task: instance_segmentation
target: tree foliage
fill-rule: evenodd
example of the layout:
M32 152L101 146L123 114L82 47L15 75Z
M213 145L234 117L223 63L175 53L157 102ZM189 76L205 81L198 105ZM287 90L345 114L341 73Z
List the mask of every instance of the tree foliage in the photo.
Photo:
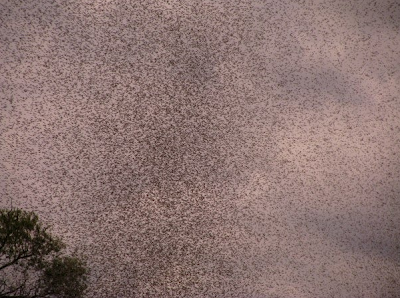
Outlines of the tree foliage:
M48 231L48 227L44 227L40 222L38 217L35 213L16 209L7 210L5 209L0 209L0 297L38 297L57 297L61 298L76 297L82 297L87 287L87 279L88 271L86 267L86 263L76 255L68 256L64 254L65 244L58 238L51 235Z

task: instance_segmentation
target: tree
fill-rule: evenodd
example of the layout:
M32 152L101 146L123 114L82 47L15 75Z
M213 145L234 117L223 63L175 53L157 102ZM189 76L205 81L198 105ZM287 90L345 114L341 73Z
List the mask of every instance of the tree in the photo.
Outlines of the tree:
M74 253L71 257L62 252L66 247L64 243L58 238L51 235L48 231L48 227L44 227L40 222L38 216L33 212L29 212L18 209L0 209L0 297L38 298L53 297L61 298L78 297L83 297L87 286L87 279L88 271L85 261Z

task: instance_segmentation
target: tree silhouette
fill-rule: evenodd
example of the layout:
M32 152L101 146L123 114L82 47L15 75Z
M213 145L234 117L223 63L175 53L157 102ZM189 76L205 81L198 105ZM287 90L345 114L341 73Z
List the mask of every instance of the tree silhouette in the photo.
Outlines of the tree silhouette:
M62 253L66 246L60 239L51 235L48 231L48 227L44 227L40 222L38 216L33 212L29 212L18 209L0 209L0 297L40 298L43 297L58 297L62 298L73 297L82 297L87 287L87 280L88 270L84 261L76 255L68 256Z

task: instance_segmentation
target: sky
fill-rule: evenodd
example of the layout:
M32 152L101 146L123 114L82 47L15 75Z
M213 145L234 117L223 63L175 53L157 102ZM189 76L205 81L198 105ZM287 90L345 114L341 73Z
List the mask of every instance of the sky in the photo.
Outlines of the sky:
M400 292L400 4L395 0L365 1L348 0L258 1L171 1L22 1L0 0L0 208L17 207L35 211L69 246L87 255L91 272L88 297L238 297L242 298L381 297L398 297Z

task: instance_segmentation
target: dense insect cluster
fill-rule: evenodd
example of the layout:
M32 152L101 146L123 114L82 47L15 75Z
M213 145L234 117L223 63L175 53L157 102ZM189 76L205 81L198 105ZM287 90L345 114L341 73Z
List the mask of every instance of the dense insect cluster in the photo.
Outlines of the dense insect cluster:
M17 206L38 212L70 245L86 253L91 271L89 297L351 297L359 296L394 297L399 293L399 249L393 239L398 239L399 162L396 157L399 146L399 42L396 1L385 0L382 5L362 4L355 1L191 1L6 1L0 2L0 167L0 207Z

